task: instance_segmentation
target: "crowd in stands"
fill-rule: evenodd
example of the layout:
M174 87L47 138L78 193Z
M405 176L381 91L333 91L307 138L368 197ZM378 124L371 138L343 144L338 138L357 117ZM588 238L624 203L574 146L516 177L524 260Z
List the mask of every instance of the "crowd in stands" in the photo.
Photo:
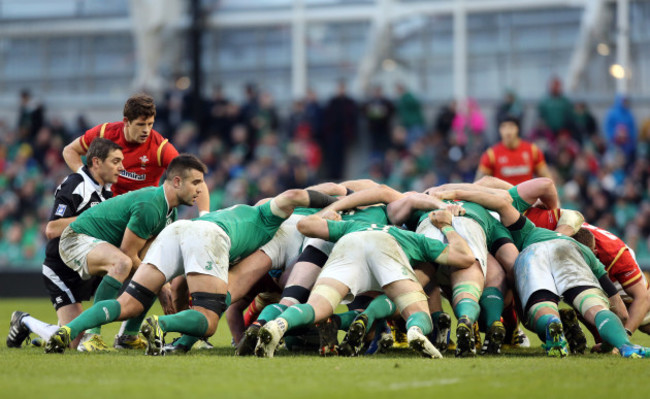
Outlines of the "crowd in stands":
M377 86L364 100L352 98L340 82L335 95L325 102L312 91L292 104L286 115L279 112L271 95L249 84L245 89L245 100L240 103L228 99L219 86L202 103L202 117L198 124L191 122L196 114L186 93L171 91L158 101L155 129L170 139L179 151L197 154L210 170L206 178L211 194L211 210L239 203L252 203L293 187L304 187L320 181L367 177L401 190L423 190L434 185L452 181L473 181L481 153L499 137L494 134L500 120L508 116L532 121L533 128L521 134L543 150L560 194L562 206L581 210L587 221L622 237L636 253L642 267L650 267L650 118L637 126L626 97L618 96L603 121L596 120L585 102L572 101L563 94L560 80L553 79L547 95L538 104L536 112L525 113L526 107L513 90L508 90L495 112L496 120L488 121L477 102L471 98L462 104L451 102L439 108L432 118L427 118L417 94L400 85L395 88L395 97L390 97ZM61 154L64 145L84 133L88 128L105 121L86 121L82 116L72 125L66 125L55 115L49 115L43 105L35 103L27 90L21 94L17 121L0 121L0 268L38 270L44 255L45 238L43 232L51 210L54 190L69 172ZM365 153L360 174L346 175L346 165L353 160L358 166L360 153ZM369 138L369 151L357 152L362 134ZM179 217L194 217L192 209L188 208Z

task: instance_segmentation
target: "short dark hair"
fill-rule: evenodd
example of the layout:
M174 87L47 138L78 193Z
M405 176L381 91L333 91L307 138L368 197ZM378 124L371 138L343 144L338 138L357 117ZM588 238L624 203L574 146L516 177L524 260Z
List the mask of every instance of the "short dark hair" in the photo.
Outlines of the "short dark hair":
M499 125L503 124L504 123L514 123L519 131L521 130L520 127L520 122L519 118L516 117L511 115L507 115L499 119Z
M91 168L93 163L93 158L97 158L103 163L108 157L110 153L116 150L122 150L122 147L116 143L108 139L104 138L95 138L91 143L86 154L86 165Z
M184 178L187 174L187 171L192 169L197 170L203 173L203 174L207 173L207 168L205 164L195 156L191 154L182 153L172 160L167 168L165 180L172 180L174 176L180 176Z
M156 110L154 100L150 95L143 93L139 93L133 95L127 99L124 107L123 116L127 118L128 121L132 121L142 117L148 118L152 116L156 117Z
M593 234L590 230L581 227L572 237L574 239L578 242L586 246L591 249L595 249L595 238Z

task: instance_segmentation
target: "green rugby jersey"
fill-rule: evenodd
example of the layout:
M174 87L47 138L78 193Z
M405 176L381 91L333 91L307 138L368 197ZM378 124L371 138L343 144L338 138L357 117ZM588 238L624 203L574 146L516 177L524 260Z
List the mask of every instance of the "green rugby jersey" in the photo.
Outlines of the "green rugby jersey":
M448 246L439 241L428 238L422 235L393 226L383 225L358 221L334 221L328 220L329 237L329 241L335 242L345 235L356 232L367 231L382 231L394 237L406 255L410 263L419 262L433 262Z
M508 192L512 198L513 200L512 205L521 213L525 212L528 209L532 206L532 204L528 204L525 200L522 199L517 190L517 186L514 186L508 190Z
M285 219L275 215L271 212L270 201L258 206L241 205L235 205L225 209L214 211L193 220L200 220L214 223L221 227L226 233L230 239L231 245L229 256L230 263L232 264L249 255L272 239L278 229Z
M374 223L380 225L384 225L389 224L386 205L379 205L358 209L354 209L341 212L341 216L344 221L358 221L368 223Z
M584 259L591 269L596 277L599 278L607 274L604 265L598 260L593 252L589 248L570 237L564 235L544 228L537 227L527 218L525 218L525 224L520 230L510 230L513 240L519 251L523 251L527 247L536 243L558 239L569 240L578 245Z
M84 212L74 221L70 225L73 231L84 234L106 241L119 248L127 227L140 238L148 239L159 234L165 226L176 220L177 216L177 209L170 210L164 194L164 187L148 187L126 193L102 202Z

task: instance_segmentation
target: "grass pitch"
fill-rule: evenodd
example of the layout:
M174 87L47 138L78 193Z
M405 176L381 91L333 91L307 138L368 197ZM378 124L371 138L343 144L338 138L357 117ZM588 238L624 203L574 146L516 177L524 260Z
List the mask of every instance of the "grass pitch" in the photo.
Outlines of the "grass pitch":
M650 385L650 360L631 360L609 355L589 355L557 359L545 358L536 335L528 332L533 347L490 358L454 359L453 355L437 360L420 359L408 350L394 350L386 354L356 358L321 358L312 354L279 352L274 359L234 358L227 326L222 324L211 341L217 349L206 351L194 351L187 355L152 358L131 351L97 354L78 353L70 350L63 355L44 355L41 348L8 349L5 344L11 312L15 310L25 311L44 321L55 322L55 313L47 299L0 300L0 398L157 398L206 397L229 398L384 398L429 397L474 398L494 397L505 398L647 398ZM103 334L110 344L119 327L118 323L103 327ZM632 339L636 343L650 347L650 337L637 332ZM161 309L156 305L152 311L160 315Z

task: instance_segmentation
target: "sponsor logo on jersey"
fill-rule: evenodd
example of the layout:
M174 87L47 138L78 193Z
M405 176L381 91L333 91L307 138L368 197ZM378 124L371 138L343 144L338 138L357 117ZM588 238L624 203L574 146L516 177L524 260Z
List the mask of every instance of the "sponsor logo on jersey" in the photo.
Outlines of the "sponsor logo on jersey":
M139 158L141 162L141 167L142 169L146 169L146 164L149 160L147 156L145 155L143 155L143 156Z
M57 296L55 299L56 303L59 304L63 302L63 300L61 296Z
M501 174L504 176L511 176L529 174L530 172L530 167L525 165L521 165L523 166L517 166L503 167L501 170Z
M67 208L67 206L63 204L59 204L55 213L56 216L60 216L62 217L64 215Z
M120 173L121 176L128 179L139 181L144 181L146 178L146 174L139 175L139 174L133 172L129 172L123 169Z

